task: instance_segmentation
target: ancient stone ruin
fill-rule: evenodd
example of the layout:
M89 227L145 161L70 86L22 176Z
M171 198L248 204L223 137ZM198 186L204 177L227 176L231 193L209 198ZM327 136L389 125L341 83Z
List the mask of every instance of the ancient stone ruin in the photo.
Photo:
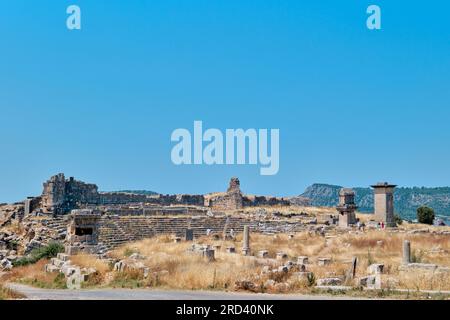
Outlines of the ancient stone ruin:
M91 206L109 206L125 204L135 204L144 203L164 205L183 205L204 206L204 197L201 195L160 195L154 196L150 195L116 192L99 192L97 185L85 183L74 179L73 176L66 180L65 175L61 173L52 177L43 184L44 189L42 195L34 199L34 203L28 211L30 212L39 208L44 213L51 213L56 215L69 213L71 210L85 208Z
M243 206L243 196L240 189L240 182L238 178L232 178L229 184L228 191L224 194L217 195L209 199L209 207L210 207L216 210L232 210L241 209Z
M345 228L351 225L356 223L356 217L355 212L357 209L355 202L355 193L352 189L346 188L342 188L339 193L339 204L336 208L339 213L339 226Z
M238 178L231 178L228 189L226 193L214 194L208 197L207 204L210 207L215 210L237 210L241 209L245 207L266 206L291 206L291 201L287 199L283 198L260 196L255 196L243 195L240 189L240 182Z
M396 186L385 182L381 182L371 186L374 190L374 208L375 220L382 222L388 227L395 227L394 210L394 190Z

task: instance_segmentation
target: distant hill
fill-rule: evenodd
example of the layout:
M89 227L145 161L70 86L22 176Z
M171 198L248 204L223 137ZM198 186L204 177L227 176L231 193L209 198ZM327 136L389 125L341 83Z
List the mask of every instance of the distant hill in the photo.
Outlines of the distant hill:
M121 190L119 191L113 191L111 192L120 193L129 193L133 194L148 195L157 195L158 193L153 191L143 190Z
M416 187L409 188L401 187L395 188L394 199L395 212L405 219L416 219L416 209L423 205L429 206L435 210L436 215L450 217L450 187L438 187L434 188ZM341 186L325 184L313 184L306 189L304 193L299 196L309 198L312 206L336 206L338 202L338 196ZM373 212L373 190L370 188L355 187L356 200L360 212Z

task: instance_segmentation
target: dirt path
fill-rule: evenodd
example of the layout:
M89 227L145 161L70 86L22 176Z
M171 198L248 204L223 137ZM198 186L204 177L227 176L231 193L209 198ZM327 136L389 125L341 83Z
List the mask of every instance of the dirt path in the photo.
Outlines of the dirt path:
M198 291L173 291L146 289L100 289L78 290L60 290L42 289L20 284L10 283L6 286L24 295L29 299L40 300L341 300L356 299L351 297L343 297L316 295L301 295L295 294L291 295L273 294L230 293L226 292Z

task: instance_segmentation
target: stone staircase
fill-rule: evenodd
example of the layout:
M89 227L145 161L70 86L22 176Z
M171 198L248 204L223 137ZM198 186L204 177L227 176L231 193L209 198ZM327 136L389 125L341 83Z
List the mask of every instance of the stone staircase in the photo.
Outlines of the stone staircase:
M165 234L169 234L178 237L184 237L186 228L192 229L195 237L206 236L208 228L213 233L222 235L224 227L227 221L227 217L207 217L203 216L195 217L188 217L184 216L176 217L148 216L130 216L106 215L101 218L100 225L99 241L110 249L118 246L126 242L139 240ZM262 221L254 220L244 217L229 217L228 224L228 231L233 229L235 233L239 233L243 232L244 225L250 226L251 230L255 232L268 233L293 232L297 232L305 230L305 225L297 222L279 221L274 220Z
M119 216L104 216L100 218L99 235L99 243L106 247L109 250L113 248L121 245L132 240L131 238L122 228L117 222Z
M99 230L98 245L102 247L102 251L110 250L127 242L140 240L160 235L167 234L179 237L184 238L186 229L192 229L195 237L206 236L208 228L214 234L222 235L227 219L226 215L213 217L204 215L196 216L179 215L175 216L135 215L116 215L106 214L101 217L99 221ZM227 228L228 232L233 229L235 233L242 233L244 225L248 225L253 232L266 233L297 232L305 230L308 225L299 221L257 219L243 216L230 216L228 219L228 224ZM59 239L64 239L67 231L67 226L69 221L67 216L50 218L39 220L42 225L54 231L59 235Z

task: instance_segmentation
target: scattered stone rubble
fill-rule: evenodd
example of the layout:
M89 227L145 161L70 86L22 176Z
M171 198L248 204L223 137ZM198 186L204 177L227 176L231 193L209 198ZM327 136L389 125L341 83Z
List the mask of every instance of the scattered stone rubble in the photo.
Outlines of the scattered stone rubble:
M70 260L70 256L66 254L59 253L56 258L51 258L50 263L45 265L45 271L52 273L57 272L65 275L66 280L66 284L68 289L80 289L82 283L88 281L90 277L97 274L97 270L94 268L80 268L79 266L73 265Z

